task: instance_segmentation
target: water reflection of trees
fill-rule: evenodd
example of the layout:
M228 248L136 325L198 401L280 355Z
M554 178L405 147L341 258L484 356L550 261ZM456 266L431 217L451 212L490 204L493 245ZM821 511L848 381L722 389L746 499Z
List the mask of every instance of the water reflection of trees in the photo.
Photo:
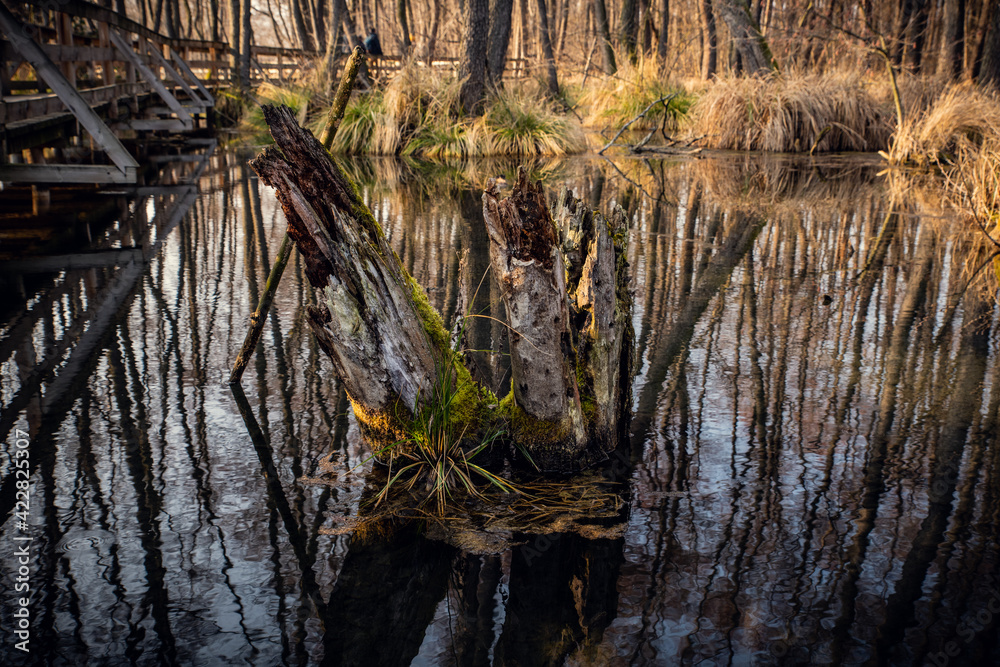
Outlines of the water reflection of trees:
M202 181L202 193L144 277L64 413L46 434L23 406L14 418L54 453L40 464L37 522L45 548L39 553L40 635L51 639L50 655L147 655L184 662L200 655L185 638L200 637L206 655L341 664L380 656L386 664L406 664L416 656L447 664L642 663L749 658L763 662L923 661L957 638L967 660L995 653L995 618L968 642L959 634L1000 588L976 584L996 568L1000 455L996 441L1000 388L995 308L978 267L989 252L915 198L887 196L882 179L867 165L793 161L571 162L536 167L592 202L621 203L635 218L629 255L635 282L637 357L629 529L623 539L589 541L575 535L523 536L524 543L499 555L467 555L408 531L385 543L344 535L337 522L357 508L365 476L345 473L365 460L342 390L330 377L301 315L312 297L297 258L289 264L262 344L244 380L253 441L236 418L230 393L221 386L282 230L279 210L240 161L224 155ZM400 257L449 320L486 267L478 184L514 169L503 162L425 176L413 165L378 160L353 166L364 194ZM470 322L466 337L484 377L503 384L502 327L482 318ZM64 539L81 531L114 538L71 554ZM70 317L57 307L37 316L39 332L59 330ZM486 310L498 291L487 278L474 310ZM336 485L314 483L312 477L339 471ZM3 396L17 391L16 374L6 373Z

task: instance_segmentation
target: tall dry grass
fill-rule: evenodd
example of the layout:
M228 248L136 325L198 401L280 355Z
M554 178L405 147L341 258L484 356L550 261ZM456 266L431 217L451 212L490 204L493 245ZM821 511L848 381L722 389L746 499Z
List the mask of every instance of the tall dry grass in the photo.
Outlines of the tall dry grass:
M694 102L694 95L675 81L663 74L664 63L655 57L639 56L634 64L626 52L617 52L618 71L613 75L592 77L580 96L579 104L585 111L585 124L590 127L619 128L635 118L651 105L649 112L632 126L637 129L660 127L666 115L666 127L670 130L678 129ZM671 97L666 106L654 104L658 99Z
M563 155L582 152L588 148L581 126L573 119L556 111L546 97L535 90L516 90L512 87L491 93L482 116L464 117L458 114L460 83L455 77L432 71L412 63L403 68L382 90L356 97L349 106L333 143L332 151L349 154L398 155L439 159L507 155Z
M979 147L1000 136L1000 97L994 92L986 91L968 83L949 85L930 103L923 107L911 107L902 126L894 136L890 150L885 154L890 163L897 164L913 164L921 166L953 162L960 159L964 162L974 161Z
M887 145L894 121L891 109L878 101L870 86L858 73L838 72L821 75L774 75L766 77L732 77L717 79L693 106L692 131L705 136L704 143L710 148L780 152L875 151Z

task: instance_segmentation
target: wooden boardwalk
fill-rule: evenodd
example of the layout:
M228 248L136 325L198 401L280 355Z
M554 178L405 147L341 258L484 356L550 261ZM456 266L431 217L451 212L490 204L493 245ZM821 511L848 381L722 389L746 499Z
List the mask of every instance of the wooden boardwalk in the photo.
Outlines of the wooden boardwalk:
M150 131L189 133L209 123L215 102L214 92L232 81L228 45L219 42L174 39L160 35L107 8L80 0L0 2L0 146L0 182L43 183L137 183L139 165L122 143L122 138ZM251 55L253 81L282 80L314 58L316 54L295 49L254 46Z

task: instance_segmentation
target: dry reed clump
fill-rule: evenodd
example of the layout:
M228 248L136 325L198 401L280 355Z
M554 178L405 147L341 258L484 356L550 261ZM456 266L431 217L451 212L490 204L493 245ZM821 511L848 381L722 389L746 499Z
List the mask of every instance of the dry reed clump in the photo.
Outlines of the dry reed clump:
M550 103L541 96L505 90L497 91L488 102L485 113L478 117L459 117L455 111L459 105L460 81L411 64L403 68L383 90L359 96L349 105L332 146L334 152L351 154L398 155L436 159L505 155L561 155L586 151L587 143L580 126L569 118L554 111Z
M1000 136L1000 100L996 93L984 91L968 83L950 85L927 108L911 110L894 138L891 148L885 156L892 164L910 163L922 166L952 162L962 156L963 161L975 161L976 148Z
M831 73L820 75L722 78L717 80L696 103L693 112L694 133L705 135L705 144L711 148L781 152L873 151L887 144L892 124L892 110L877 100L858 75L844 73Z
M960 147L955 162L945 173L948 185L957 206L973 218L979 227L994 240L1000 242L1000 134L994 133L984 139L981 145L975 146L967 144Z

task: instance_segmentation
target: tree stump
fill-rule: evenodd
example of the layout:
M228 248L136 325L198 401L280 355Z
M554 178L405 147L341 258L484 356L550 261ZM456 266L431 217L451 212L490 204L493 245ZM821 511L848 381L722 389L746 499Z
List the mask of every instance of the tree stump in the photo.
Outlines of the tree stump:
M380 459L418 426L416 418L432 401L440 400L441 377L449 378L452 430L474 447L477 434L502 427L506 441L527 455L544 472L573 472L602 460L625 437L631 413L631 384L633 356L632 302L626 258L627 219L620 207L607 219L564 191L552 219L540 184L531 184L522 169L510 197L502 200L494 183L489 183L483 196L483 210L490 243L490 264L499 280L509 321L513 389L503 401L472 378L461 355L450 347L448 331L416 281L407 273L354 186L310 132L300 127L289 109L264 106L264 116L276 142L250 163L264 183L274 188L288 221L288 232L301 253L318 305L309 309L309 322L321 347L345 385L364 438Z

